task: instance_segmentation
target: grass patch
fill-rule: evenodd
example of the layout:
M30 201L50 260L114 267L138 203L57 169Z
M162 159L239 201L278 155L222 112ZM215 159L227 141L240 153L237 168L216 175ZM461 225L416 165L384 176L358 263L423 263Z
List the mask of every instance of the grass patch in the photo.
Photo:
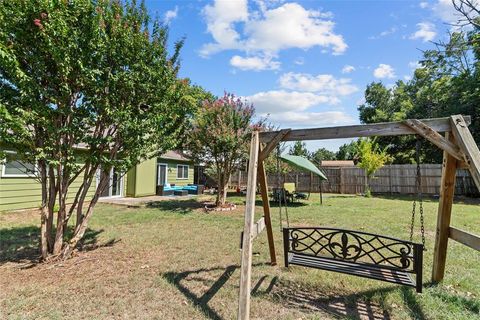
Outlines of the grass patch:
M69 260L61 263L32 265L36 258L39 215L35 212L0 213L0 319L111 319L116 318L149 319L232 319L236 318L240 258L239 237L243 224L244 196L233 195L228 199L239 206L236 211L205 213L202 209L204 201L213 200L208 196L185 200L172 200L153 203L144 208L130 208L99 204L91 221L85 249ZM277 319L478 319L480 315L480 253L450 240L445 281L439 285L426 287L423 294L417 295L414 290L372 280L294 266L288 269L268 266L269 257L266 235L262 234L254 244L254 261L252 285L252 318ZM323 206L319 204L318 194L313 194L311 199L287 208L291 225L313 226L318 225L366 231L401 238L408 239L411 208L411 198L375 197L370 198L334 195L326 195ZM452 220L454 226L479 234L478 214L479 202L461 201L454 206ZM424 279L430 279L435 230L437 199L425 200L426 243ZM278 260L282 261L282 248L278 208L272 206L273 220ZM257 207L258 217L262 210Z

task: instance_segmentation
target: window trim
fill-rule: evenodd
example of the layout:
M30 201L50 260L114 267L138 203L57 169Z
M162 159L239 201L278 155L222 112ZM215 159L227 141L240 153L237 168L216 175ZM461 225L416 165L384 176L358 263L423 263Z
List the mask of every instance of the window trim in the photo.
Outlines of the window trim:
M177 164L177 180L188 180L189 178L189 165L185 164ZM185 177L183 176L183 172L184 172L182 168L182 177L179 177L179 167L183 167L181 168L187 167L187 176Z
M6 173L6 166L7 160L8 159L4 158L1 163L2 168L1 173L1 177L4 178L35 178L37 173L38 173L38 168L36 164L32 164L34 168L33 173L29 174L30 173L20 174L12 174ZM3 151L7 154L17 154L17 152L9 150L5 150Z

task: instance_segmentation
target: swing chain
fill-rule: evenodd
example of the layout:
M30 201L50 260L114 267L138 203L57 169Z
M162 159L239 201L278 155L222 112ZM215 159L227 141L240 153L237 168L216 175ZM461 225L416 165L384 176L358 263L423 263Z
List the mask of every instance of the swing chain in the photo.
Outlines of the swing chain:
M414 199L412 207L412 216L410 230L410 241L413 241L413 237L415 221L416 207L416 203L418 198L419 207L421 230L421 240L425 251L425 235L424 220L423 199L421 180L420 154L421 142L420 138L417 134L416 149L416 165L417 163L416 172L416 196Z

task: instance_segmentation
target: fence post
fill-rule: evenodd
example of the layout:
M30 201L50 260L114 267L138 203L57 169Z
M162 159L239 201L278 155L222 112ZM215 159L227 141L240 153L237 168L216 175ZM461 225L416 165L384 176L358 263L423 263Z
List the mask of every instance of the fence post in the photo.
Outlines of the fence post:
M338 168L340 169L340 194L343 194L344 192L344 182L343 169L342 167Z
M392 184L392 165L389 165L389 187L390 195L393 195Z

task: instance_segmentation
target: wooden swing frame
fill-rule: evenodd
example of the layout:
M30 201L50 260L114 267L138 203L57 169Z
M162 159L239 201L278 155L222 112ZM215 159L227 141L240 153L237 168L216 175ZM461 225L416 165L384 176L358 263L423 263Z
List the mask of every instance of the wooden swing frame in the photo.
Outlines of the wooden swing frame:
M454 115L450 117L418 120L413 119L395 122L333 127L292 130L288 129L266 132L253 131L250 148L246 202L242 245L240 287L237 319L245 320L250 318L250 301L253 240L266 228L269 247L271 265L277 264L270 213L267 179L263 162L281 141L314 140L382 136L419 135L443 150L443 160L439 204L438 210L432 276L432 282L438 282L444 279L448 240L451 239L480 252L480 237L454 227L450 226L457 168L468 168L476 185L480 191L480 151L472 136L468 126L471 120L469 116ZM263 217L254 223L256 189L259 183L263 206Z

